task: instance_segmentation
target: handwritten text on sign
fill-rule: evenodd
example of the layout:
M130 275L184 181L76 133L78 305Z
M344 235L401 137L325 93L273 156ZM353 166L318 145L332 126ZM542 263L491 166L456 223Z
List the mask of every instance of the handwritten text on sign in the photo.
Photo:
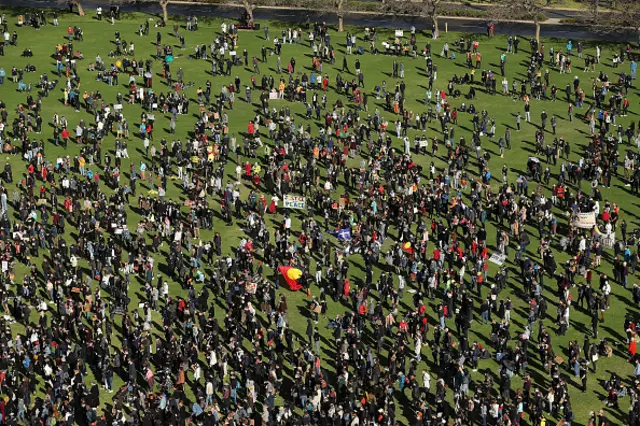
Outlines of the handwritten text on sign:
M584 228L589 229L596 225L596 217L595 212L586 212L582 213L578 213L573 216L572 226L579 228Z
M306 198L302 196L292 195L284 195L283 204L284 208L297 209L306 209Z

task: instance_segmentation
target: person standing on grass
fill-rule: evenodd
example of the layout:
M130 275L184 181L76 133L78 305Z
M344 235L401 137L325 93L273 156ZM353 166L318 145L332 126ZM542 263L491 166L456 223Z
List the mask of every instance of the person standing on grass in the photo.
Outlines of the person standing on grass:
M265 424L359 423L471 424L475 415L483 422L517 424L526 413L532 424L545 424L548 414L573 422L572 387L590 392L586 363L576 364L582 386L562 379L562 359L555 335L567 334L576 342L590 331L571 326L572 287L580 287L594 335L605 333L583 356L595 366L594 353L619 357L609 346L610 328L632 337L635 324L608 314L606 327L598 330L606 310L623 308L627 302L617 293L628 291L635 301L640 292L626 288L636 247L612 247L614 278L603 277L597 290L591 288L591 269L609 261L597 239L612 236L627 213L614 192L603 198L601 185L615 183L619 141L600 125L581 160L569 162L569 135L551 143L538 129L536 141L552 159L544 172L535 156L503 165L503 185L492 185L493 154L483 141L487 128L494 139L496 123L476 100L455 100L433 82L441 58L427 58L428 86L424 108L416 112L409 82L397 81L393 89L380 88L387 105L365 117L350 107L367 103L360 61L356 60L356 78L347 81L333 68L313 70L322 76L323 98L307 92L305 77L295 74L295 57L312 50L299 43L296 27L282 32L292 50L288 79L253 78L254 88L282 93L275 102L261 96L262 109L231 108L242 84L230 77L233 63L224 44L238 44L252 56L257 75L258 45L250 43L252 35L225 24L215 52L229 78L221 82L220 96L190 95L179 70L175 88L166 67L168 84L162 92L131 90L148 110L136 121L144 147L129 160L122 138L133 111L111 109L117 94L101 94L83 69L68 68L68 101L76 107L80 88L99 102L92 114L42 129L37 119L53 100L28 93L6 95L17 107L0 106L8 162L24 171L13 187L10 169L0 173L2 193L14 190L14 203L1 205L0 300L15 327L0 327L0 351L19 368L0 369L0 386L17 404L0 405L4 418L43 422L33 389L46 384L57 399L58 418L74 423L79 399L86 421L97 421L101 396L87 380L84 369L91 367L97 381L111 391L114 372L128 381L113 397L113 419L124 424L124 404L132 422L196 423L255 422L255 402L264 407L259 419ZM530 122L530 95L545 103L543 87L528 88L541 68L543 47L532 41L531 69L518 63L512 72L532 72L522 91L526 121ZM411 142L420 123L425 130L427 118L440 121L443 140L433 137L433 158L425 160L427 143ZM68 125L76 126L77 143L66 153L45 149L48 131L68 139ZM246 122L244 179L232 128ZM149 147L154 131L173 134L181 111L183 137ZM596 85L597 105L624 126L616 100L609 109L602 88ZM331 28L321 22L308 29L330 51ZM625 178L637 193L640 170L632 152ZM392 64L393 78L412 77L400 60L377 58ZM495 359L499 374L471 374L488 359ZM615 404L623 385L615 376L609 381L610 403ZM519 272L503 267L490 277L489 262L511 262ZM488 93L495 92L495 78L488 70L482 78ZM189 96L196 96L201 106L195 117L188 114ZM512 137L508 127L496 143L501 153ZM527 377L531 356L545 368ZM559 307L554 325L548 321L547 304ZM230 161L236 163L235 181L224 180ZM116 179L129 161L129 186ZM431 347L428 369L422 363L422 345ZM193 60L194 80L208 64ZM101 149L117 151L93 165ZM137 163L144 190L136 197ZM511 376L524 376L522 388L516 391ZM592 191L580 191L582 178L592 182ZM446 65L440 71L446 82L454 79ZM587 115L577 129L588 130L592 121ZM554 164L562 146L567 163ZM470 345L469 333L487 338ZM569 212L566 218L554 212L554 204ZM549 292L549 276L557 281L557 291ZM540 105L543 131L548 106ZM632 397L631 412L640 411L640 403ZM522 111L515 111L516 128L519 132ZM436 105L431 112L431 90L436 90ZM549 110L554 135L556 109ZM495 239L498 250L492 255L489 242ZM133 73L130 85L137 86L141 79ZM438 157L438 143L445 148L445 157ZM337 91L328 81L338 75ZM286 211L278 216L278 199ZM262 143L265 155L254 155ZM138 204L129 207L130 192ZM423 180L429 163L430 182ZM632 366L638 355L629 350ZM140 55L153 46L139 46ZM226 307L218 316L215 305Z

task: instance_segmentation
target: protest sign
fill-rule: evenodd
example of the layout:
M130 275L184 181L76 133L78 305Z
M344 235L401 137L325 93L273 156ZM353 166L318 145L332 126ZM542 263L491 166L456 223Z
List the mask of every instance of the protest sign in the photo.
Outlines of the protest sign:
M497 251L491 255L489 261L499 266L501 266L505 263L506 259L507 256L501 252Z
M284 195L283 200L283 207L291 209L306 209L306 198L303 196L293 195L287 194L289 195Z
M589 229L596 225L596 217L595 212L585 212L583 213L578 213L574 215L572 222L572 226L580 228L584 228Z

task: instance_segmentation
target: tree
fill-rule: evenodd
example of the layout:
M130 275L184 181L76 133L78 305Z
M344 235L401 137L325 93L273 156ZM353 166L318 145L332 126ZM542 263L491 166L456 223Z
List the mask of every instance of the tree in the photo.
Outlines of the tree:
M599 12L600 12L599 8L600 4L600 0L593 0L591 1L592 11L592 15L593 13L592 19L595 21L593 22L598 22L599 20Z
M170 0L159 0L159 3L163 13L163 18L165 23L168 22L168 12L167 8L169 1Z
M344 29L344 8L346 1L347 0L335 0L334 5L336 8L337 15L338 19L338 31L343 33Z
M534 23L536 31L536 40L540 43L540 36L541 22L545 17L543 7L538 4L536 0L504 0L499 4L495 6L494 9L498 19L507 20L511 20L518 19L530 21Z
M439 16L439 5L442 0L423 0L424 8L424 14L430 18L433 24L433 38L439 38L439 24L438 20Z
M634 0L613 0L608 2L603 0L589 0L588 5L591 12L583 18L582 23L589 26L594 31L604 34L619 30L623 27L637 28L640 17L640 5Z
M384 4L388 7L384 10L388 13L400 13L413 16L426 16L433 22L433 38L439 38L439 17L441 13L441 0L394 0Z
M585 14L581 20L583 24L588 26L597 31L601 27L607 27L607 21L610 16L609 14L603 14L601 8L603 2L600 0L588 0L586 6L588 7L589 13Z
M80 0L72 0L72 4L74 4L77 8L79 17L80 16L85 16L85 12L82 4Z
M255 9L255 4L252 3L248 0L241 0L242 5L245 10L245 13L247 17L247 25L253 28L254 22L253 10Z
M71 12L74 5L77 9L79 17L80 16L85 16L85 13L84 8L81 2L81 0L60 0L60 3L66 2L69 6L71 8Z
M231 4L235 7L243 9L242 15L240 19L240 25L245 26L252 27L254 23L254 17L253 13L256 6L254 1L250 0L232 0L227 2ZM266 0L265 2L260 4L269 4Z

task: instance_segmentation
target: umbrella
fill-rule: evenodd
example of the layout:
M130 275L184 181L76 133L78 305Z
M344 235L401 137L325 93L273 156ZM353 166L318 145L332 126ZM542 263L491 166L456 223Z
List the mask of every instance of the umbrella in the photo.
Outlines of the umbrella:
M169 63L173 62L174 58L172 55L166 55L165 60L165 62Z

